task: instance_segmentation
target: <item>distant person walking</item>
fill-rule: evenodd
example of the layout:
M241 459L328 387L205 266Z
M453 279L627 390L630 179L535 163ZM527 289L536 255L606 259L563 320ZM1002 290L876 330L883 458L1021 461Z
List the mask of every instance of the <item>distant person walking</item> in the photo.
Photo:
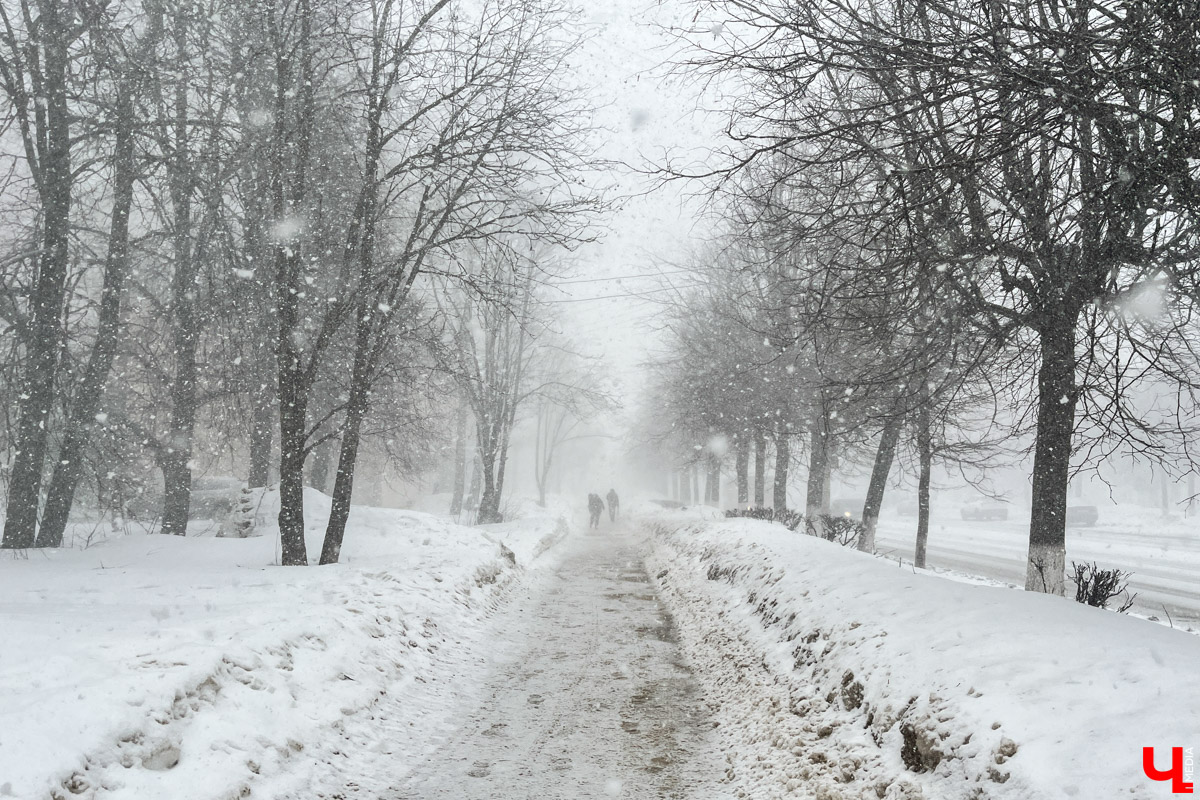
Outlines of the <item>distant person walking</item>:
M604 503L600 496L595 493L591 493L588 500L589 516L590 514L589 528L599 528L600 519L604 509Z
M615 489L610 489L606 496L608 503L608 507L610 519L611 522L615 522L619 514L619 499Z

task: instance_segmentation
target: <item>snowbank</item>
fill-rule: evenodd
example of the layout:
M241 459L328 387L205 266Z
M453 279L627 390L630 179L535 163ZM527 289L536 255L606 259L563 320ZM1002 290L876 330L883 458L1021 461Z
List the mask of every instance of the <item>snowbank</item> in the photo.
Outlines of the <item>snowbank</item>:
M1150 781L1142 772L1142 747L1155 746L1165 769L1171 747L1200 747L1200 683L1194 679L1200 652L1198 637L1054 597L944 580L767 523L745 520L698 522L661 514L648 519L657 537L652 567L683 632L688 655L709 692L728 756L727 782L744 797L891 798L1159 798L1170 795L1169 785Z
M384 695L402 693L446 649L478 627L509 584L566 530L552 518L488 529L468 528L417 512L356 508L351 515L341 564L332 567L282 568L277 565L277 529L257 529L266 535L248 538L179 538L145 534L120 537L83 551L32 552L26 560L0 559L0 798L233 798L270 775L295 770L301 752L349 716L368 710ZM310 556L318 553L329 500L313 491L306 496Z

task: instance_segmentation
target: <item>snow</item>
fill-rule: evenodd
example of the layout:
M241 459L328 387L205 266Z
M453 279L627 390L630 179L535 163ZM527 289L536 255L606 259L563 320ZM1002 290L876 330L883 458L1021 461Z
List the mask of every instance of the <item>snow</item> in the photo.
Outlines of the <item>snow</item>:
M1155 747L1164 767L1169 748L1200 745L1200 685L1194 680L1200 637L1059 598L936 575L754 520L724 520L708 508L668 511L630 501L631 524L604 522L600 531L584 533L578 503L514 501L504 524L468 528L431 513L355 507L339 566L282 569L277 564L276 494L256 496L253 537L119 535L82 550L52 550L0 564L0 797L223 800L246 795L277 800L576 797L811 798L822 800L1027 800L1105 797L1158 798L1170 790L1142 773L1142 747ZM330 500L310 490L305 499L310 552L316 553Z
M1177 628L1200 628L1200 598L1196 590L1200 566L1200 541L1193 519L1164 518L1160 510L1132 505L1101 505L1097 526L1067 528L1067 561L1096 562L1103 568L1118 568L1133 573L1128 585L1138 595L1132 611L1144 617L1153 617ZM930 527L927 564L932 568L954 570L1020 585L1024 584L1028 538L1028 509L1014 508L1006 522L962 521L955 512L934 515ZM885 515L880 520L875 542L879 551L911 560L916 519Z
M490 622L495 632L484 658L439 677L462 687L458 708L450 714L444 731L435 737L437 747L398 782L368 788L377 796L408 800L526 800L534 796L578 800L668 797L722 800L715 786L714 734L699 683L680 653L673 622L662 606L642 565L646 542L626 525L604 522L601 529L574 537L557 551L556 567L539 573L539 580L520 590Z
M0 797L165 798L227 798L299 778L315 767L311 754L327 747L346 720L369 714L380 700L416 691L424 673L435 669L440 650L478 630L499 601L567 531L567 522L547 515L503 526L467 528L425 513L355 507L351 515L341 564L332 567L278 568L277 532L268 521L277 500L268 495L258 507L258 536L249 538L171 537L138 533L117 537L84 550L35 551L27 560L0 560ZM309 489L305 497L309 553L317 553L330 500ZM407 723L415 742L428 721L417 713ZM428 718L438 709L418 704Z
M749 520L707 520L662 512L649 519L657 544L649 566L680 626L686 654L708 690L727 760L726 782L739 797L964 798L1162 797L1170 791L1142 774L1142 747L1156 747L1164 764L1166 748L1200 745L1200 685L1193 679L1200 652L1198 637L1056 597L947 580L765 523Z

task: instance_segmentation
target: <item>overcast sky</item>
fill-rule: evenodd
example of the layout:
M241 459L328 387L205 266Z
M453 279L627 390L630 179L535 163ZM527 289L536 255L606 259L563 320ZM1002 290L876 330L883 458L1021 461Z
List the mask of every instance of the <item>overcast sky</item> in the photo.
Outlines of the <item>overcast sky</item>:
M704 112L698 80L670 74L663 64L678 47L662 29L689 22L696 8L684 0L613 0L587 4L585 22L596 33L577 59L581 80L597 88L597 124L605 128L602 156L634 166L660 162L667 151L691 161L705 158L709 147L719 141L719 119ZM618 168L610 175L614 193L627 197L608 221L605 239L580 251L576 278L551 294L563 303L564 326L590 345L588 349L604 355L616 373L623 376L628 394L636 394L634 367L643 360L653 339L646 324L659 308L649 298L664 297L661 278L627 278L671 270L706 229L698 220L702 206L692 195L699 187L676 183L641 197L655 182L631 169Z

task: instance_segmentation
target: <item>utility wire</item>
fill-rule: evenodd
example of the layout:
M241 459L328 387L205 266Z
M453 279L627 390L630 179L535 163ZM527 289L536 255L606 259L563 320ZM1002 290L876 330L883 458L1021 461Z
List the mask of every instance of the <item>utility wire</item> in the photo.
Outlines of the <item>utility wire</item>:
M683 288L690 288L691 285L682 287L676 286L669 286L635 292L601 295L593 297L549 299L545 299L540 302L551 304L563 304L568 303L591 302L610 299L637 298L645 299L646 295L660 292L677 291Z
M628 275L620 275L608 277L585 278L554 281L547 282L552 287L561 285L591 283L607 282L625 280L660 277L668 275L682 274L687 273L694 274L695 270L683 269L653 273L648 273Z

